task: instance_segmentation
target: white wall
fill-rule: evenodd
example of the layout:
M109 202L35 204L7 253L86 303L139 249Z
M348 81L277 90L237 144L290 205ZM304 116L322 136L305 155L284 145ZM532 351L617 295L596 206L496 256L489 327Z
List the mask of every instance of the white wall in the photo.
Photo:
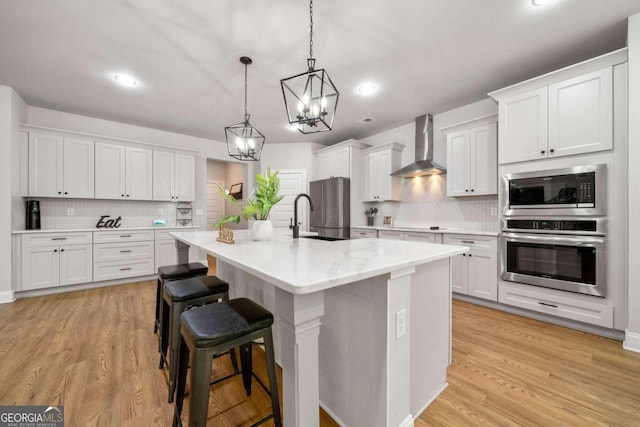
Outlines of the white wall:
M11 231L13 225L24 225L24 205L20 197L20 132L18 123L26 118L26 105L12 88L0 85L0 236L3 236L0 240L0 303L8 302L13 300L12 283L12 246ZM19 220L18 215L23 217Z
M307 172L306 176L310 178L312 175L314 165L313 158L313 152L323 147L322 145L314 143L302 142L298 143L268 143L264 146L260 161L260 169L263 173L270 166L273 170L290 169L303 169Z
M637 116L640 111L640 13L629 18L628 32L629 62L629 152L628 156L629 162L629 170L628 209L628 218L632 219L628 225L628 266L628 323L625 341L625 348L640 352L640 270L634 265L640 257L640 224L634 220L640 212L640 185L640 169L632 166L640 164L640 121Z

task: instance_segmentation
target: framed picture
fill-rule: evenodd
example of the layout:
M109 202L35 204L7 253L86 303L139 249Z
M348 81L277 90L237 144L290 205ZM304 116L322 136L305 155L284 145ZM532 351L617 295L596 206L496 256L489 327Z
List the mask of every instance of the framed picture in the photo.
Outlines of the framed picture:
M243 193L242 195L243 185L242 183L237 183L230 186L229 194L237 200L238 200L242 199Z
M392 216L383 216L383 226L391 227L393 224Z

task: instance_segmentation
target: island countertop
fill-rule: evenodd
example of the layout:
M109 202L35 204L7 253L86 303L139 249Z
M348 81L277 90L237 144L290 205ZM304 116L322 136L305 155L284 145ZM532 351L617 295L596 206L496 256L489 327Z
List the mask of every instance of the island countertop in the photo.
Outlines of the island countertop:
M176 239L188 245L204 251L228 263L265 280L284 290L293 294L306 294L339 286L356 281L427 263L468 252L467 247L406 241L379 239L362 239L331 241L326 241L303 238L295 239L289 236L275 235L270 241L256 241L250 240L246 231L235 231L235 244L228 244L217 241L218 231L182 231L169 233Z

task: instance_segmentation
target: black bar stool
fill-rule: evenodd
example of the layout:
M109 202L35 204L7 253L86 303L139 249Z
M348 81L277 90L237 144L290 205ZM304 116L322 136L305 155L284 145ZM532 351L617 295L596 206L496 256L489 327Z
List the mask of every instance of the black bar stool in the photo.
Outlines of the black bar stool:
M188 366L191 365L190 378L189 427L206 426L211 372L211 360L214 354L221 353L240 345L242 355L243 381L248 396L251 392L251 371L245 372L246 367L245 360L251 353L250 349L253 342L262 337L264 341L270 393L273 413L254 424L255 427L274 417L276 427L282 426L279 402L272 332L273 316L270 312L248 298L238 298L192 309L181 313L181 339L179 351L179 365L173 426L183 425L180 418L184 400Z
M177 362L178 356L178 348L180 337L180 314L188 308L212 303L216 303L220 300L229 300L229 284L216 276L200 276L166 282L163 288L163 300L160 307L161 329L160 339L161 345L159 368L163 368L166 363L168 367L169 387L168 402L172 402L175 391L178 366ZM238 373L237 361L235 355L235 351L231 349L231 358L235 373Z
M160 310L162 294L162 289L165 282L172 280L176 280L186 278L206 275L208 271L208 267L201 263L197 262L195 263L181 264L159 267L158 270L158 274L156 295L155 316L154 333L158 332L161 327L160 316ZM158 350L160 351L160 342Z

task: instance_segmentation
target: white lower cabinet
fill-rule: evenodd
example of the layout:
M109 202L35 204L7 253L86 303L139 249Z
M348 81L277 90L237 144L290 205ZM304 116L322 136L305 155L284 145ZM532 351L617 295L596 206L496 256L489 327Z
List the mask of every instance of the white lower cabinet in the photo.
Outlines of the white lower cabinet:
M410 241L418 241L428 243L442 243L440 236L435 233L423 232L416 231L412 232L393 230L378 230L378 238L386 239L390 239Z
M378 232L376 229L362 228L351 228L350 233L351 234L350 238L352 239L373 238L377 238L378 236Z
M89 282L93 281L92 272L92 254L91 233L47 233L45 234L27 234L22 236L21 265L21 276L20 290L30 290L55 287Z
M503 281L500 286L499 297L499 302L510 305L538 312L609 328L613 328L613 306L603 302L598 302L591 296L589 301L575 294L563 295L557 294L558 291L543 289L533 286L507 282Z
M155 230L155 270L162 266L173 265L178 263L175 239L169 233L180 230L163 230ZM190 248L189 253L189 262L197 262L199 253L195 248Z
M94 281L100 281L155 274L154 249L154 237L153 230L140 230L132 231L125 230L121 231L104 231L94 232L94 267Z
M470 247L470 253L459 255L451 258L451 272L452 290L455 292L493 301L497 301L498 292L497 277L498 273L497 262L498 257L497 246L497 238L493 237L468 235L444 235L443 244L445 244Z

